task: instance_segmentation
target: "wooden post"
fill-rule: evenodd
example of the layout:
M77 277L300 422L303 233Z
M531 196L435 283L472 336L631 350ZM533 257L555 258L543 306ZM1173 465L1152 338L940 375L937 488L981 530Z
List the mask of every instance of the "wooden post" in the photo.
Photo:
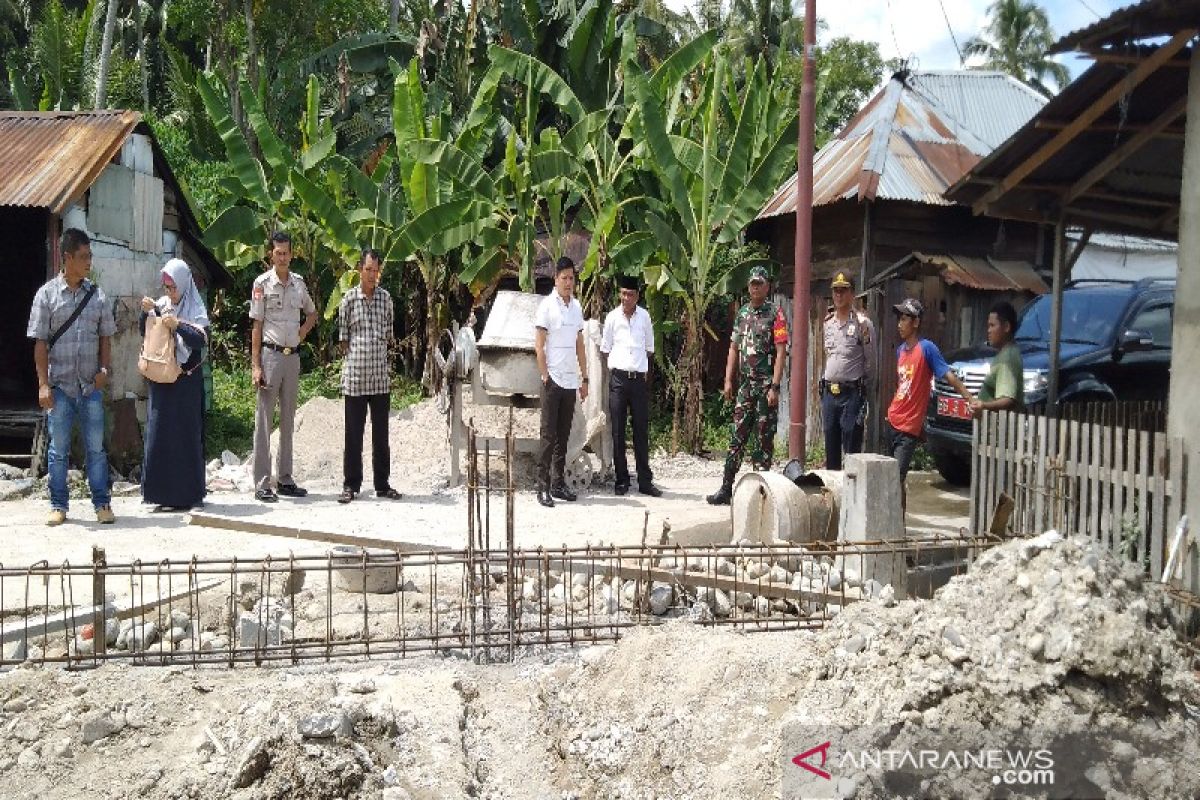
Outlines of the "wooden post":
M1058 411L1057 406L1059 385L1060 345L1062 326L1062 310L1064 275L1065 226L1061 216L1055 225L1053 265L1052 311L1049 342L1049 359L1048 386L1046 403L1047 407L1046 412L1049 417L1057 419Z
M106 576L104 571L107 565L105 549L93 545L92 550L93 572L92 580L93 630L93 650L96 655L103 655L106 651L105 606Z

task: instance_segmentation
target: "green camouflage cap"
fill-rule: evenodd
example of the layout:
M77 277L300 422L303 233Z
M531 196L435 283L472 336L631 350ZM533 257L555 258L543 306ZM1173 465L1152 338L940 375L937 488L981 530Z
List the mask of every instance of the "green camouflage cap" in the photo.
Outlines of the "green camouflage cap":
M759 265L751 268L749 278L750 282L758 281L769 282L770 278L766 267Z

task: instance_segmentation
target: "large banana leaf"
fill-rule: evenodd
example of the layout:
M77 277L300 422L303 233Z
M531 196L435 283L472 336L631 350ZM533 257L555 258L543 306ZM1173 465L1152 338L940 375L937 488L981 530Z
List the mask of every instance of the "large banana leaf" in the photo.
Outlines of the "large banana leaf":
M361 246L355 234L352 226L331 196L299 172L293 171L290 175L290 182L297 195L313 212L315 222L330 238L330 243L348 263L355 263Z
M246 244L260 244L265 237L264 221L258 212L246 206L240 205L233 205L221 211L205 230L203 236L206 245L213 249L226 245L231 242L240 242Z
M241 100L247 116L264 157L274 170L277 179L282 179L291 168L294 162L290 154L279 139L262 108L260 100L248 82L244 79L239 82Z
M498 70L525 84L530 88L547 95L572 122L583 120L585 111L577 96L564 79L544 63L533 57L498 45L491 45L488 52L492 71Z
M422 139L409 142L404 145L410 157L423 164L436 165L444 176L458 186L471 189L482 199L494 202L498 196L496 187L492 179L478 162L451 143L429 139Z
M264 210L272 208L273 204L261 164L252 155L247 147L241 131L233 121L224 98L215 87L209 74L200 74L198 87L208 113L222 140L230 166L241 184L242 192L254 203Z
M317 73L331 74L337 69L342 54L346 55L349 69L362 73L383 71L391 59L401 60L409 58L415 50L415 41L409 36L396 33L371 32L344 38L300 63L299 68L302 75Z
M493 246L484 249L467 263L463 267L459 274L459 279L465 284L472 288L486 286L498 275L506 260L506 254L504 248L497 246Z
M783 176L794 163L798 125L798 119L793 115L789 124L779 133L771 147L758 164L753 174L733 201L722 228L718 241L725 243L734 241L741 232L761 210L767 200L777 188Z
M610 250L609 259L612 272L616 274L633 275L640 275L646 263L658 248L658 244L655 235L647 231L635 231L624 236L614 242Z
M745 91L733 138L730 144L723 172L718 181L717 203L714 213L714 225L722 225L727 218L729 208L745 185L753 156L755 139L764 120L761 111L760 97L765 79L765 70L761 63L752 73Z
M450 231L472 222L479 218L476 199L467 193L463 193L419 215L409 222L400 232L400 237L406 241L410 249L409 255L419 250L430 249L430 243Z
M632 80L642 120L642 129L649 152L651 167L662 178L664 191L668 194L684 230L693 230L696 225L696 215L684 176L684 169L676 155L668 134L662 104L662 99L641 76L627 76L627 80Z
M340 156L334 156L334 163L341 171L353 191L363 205L363 210L368 212L377 220L392 229L401 227L404 223L404 215L401 203L402 198L394 198L393 194L380 185L374 177L368 177L352 162Z
M708 56L720 38L720 30L712 29L701 34L677 50L657 67L652 74L650 82L655 92L664 97L668 96L679 82Z

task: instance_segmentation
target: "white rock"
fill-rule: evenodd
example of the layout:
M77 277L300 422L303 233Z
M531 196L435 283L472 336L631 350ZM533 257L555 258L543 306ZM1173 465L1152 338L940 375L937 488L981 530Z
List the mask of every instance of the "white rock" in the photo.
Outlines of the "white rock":
M791 576L786 569L780 566L776 565L769 570L769 579L771 583L789 584L791 580Z
M830 569L826 578L828 590L836 592L840 590L842 583L842 574L836 569Z
M889 608L895 606L897 602L895 590L889 583L881 589L877 600L885 607Z
M41 758L37 751L31 747L22 750L17 759L17 763L22 766L31 767L36 765L40 762Z
M181 609L172 609L169 616L171 628L182 628L187 629L190 627L191 621L189 614L185 611Z
M297 724L297 729L302 737L310 739L330 738L338 735L347 736L353 734L353 724L346 712L338 709L326 712L314 714L300 719Z
M110 617L105 620L104 629L106 644L110 646L115 646L120 632L120 622L114 617Z
M650 593L649 602L651 613L657 616L660 616L666 613L670 607L673 597L673 589L669 585L661 584L656 584Z
M735 565L728 559L724 557L721 557L717 559L715 566L715 571L718 575L731 577L735 575Z
M131 632L128 639L129 649L136 651L144 650L159 640L160 634L157 624L153 621L149 621L140 626L135 626Z
M124 715L116 712L104 711L96 711L85 716L81 725L81 737L84 744L89 744L111 736L121 731L125 725Z
M228 450L224 450L221 455L221 463L227 466L240 466L241 461L236 454Z
M72 745L72 740L69 738L60 738L50 745L49 752L52 757L63 759L72 758L74 755Z
M170 629L168 637L171 644L178 644L188 638L189 635L187 629L183 627L174 627Z
M11 699L4 703L3 708L3 712L10 714L20 714L27 710L28 704L24 698L17 697Z
M857 588L861 586L861 578L859 572L852 568L848 567L844 570L843 577L848 588Z
M751 561L746 568L746 575L749 580L755 581L769 573L772 568L766 562L758 561Z

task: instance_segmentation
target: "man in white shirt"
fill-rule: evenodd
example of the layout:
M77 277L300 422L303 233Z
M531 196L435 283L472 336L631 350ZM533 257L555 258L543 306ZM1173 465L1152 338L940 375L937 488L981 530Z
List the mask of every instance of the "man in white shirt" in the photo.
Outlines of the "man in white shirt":
M540 304L535 315L535 349L542 382L540 432L541 436L537 470L537 494L539 503L547 507L554 507L554 498L573 502L578 496L565 485L565 457L574 414L576 391L581 401L587 398L588 380L582 332L584 321L581 305L573 296L575 284L575 264L570 258L562 257L556 263L554 289Z
M626 417L632 415L634 455L640 494L658 497L663 493L653 484L648 451L648 426L649 410L647 381L650 356L654 351L653 325L648 310L638 305L639 291L636 278L621 275L618 279L620 305L608 313L604 323L601 347L610 373L609 412L614 447L615 495L625 495L630 487L626 450Z

